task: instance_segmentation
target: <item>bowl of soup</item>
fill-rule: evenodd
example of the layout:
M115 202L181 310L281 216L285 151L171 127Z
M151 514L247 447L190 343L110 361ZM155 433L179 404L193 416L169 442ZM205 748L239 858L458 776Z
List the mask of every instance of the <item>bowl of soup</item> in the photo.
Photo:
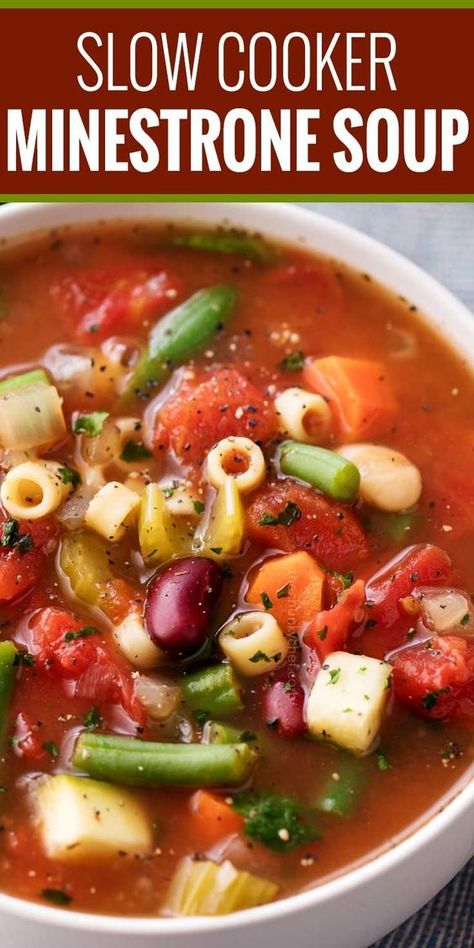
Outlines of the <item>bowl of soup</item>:
M474 685L472 438L472 321L466 309L430 277L385 247L331 220L285 205L150 205L12 205L1 210L0 521L0 908L7 945L111 944L235 945L243 938L282 947L291 939L328 948L364 948L420 907L472 856Z

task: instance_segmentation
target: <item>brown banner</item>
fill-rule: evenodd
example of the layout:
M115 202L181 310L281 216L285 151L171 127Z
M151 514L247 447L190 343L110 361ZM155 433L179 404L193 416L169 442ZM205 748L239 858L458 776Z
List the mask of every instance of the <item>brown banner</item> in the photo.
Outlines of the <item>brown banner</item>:
M0 13L0 189L1 193L233 193L237 194L380 193L467 193L473 191L474 141L468 125L473 111L474 87L470 77L474 10L176 10L5 10ZM182 61L174 84L174 67L179 31L185 32L190 53L189 74L200 32L202 36L195 78L187 81Z

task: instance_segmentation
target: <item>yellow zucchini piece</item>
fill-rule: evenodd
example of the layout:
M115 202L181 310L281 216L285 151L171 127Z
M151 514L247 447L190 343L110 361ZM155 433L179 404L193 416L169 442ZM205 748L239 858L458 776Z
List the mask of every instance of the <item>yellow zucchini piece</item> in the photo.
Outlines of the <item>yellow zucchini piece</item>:
M211 861L195 860L190 857L185 857L180 862L172 880L164 910L166 914L185 916L196 915L222 915L264 904L272 900L278 891L278 886L268 880L237 869L227 860L219 865Z

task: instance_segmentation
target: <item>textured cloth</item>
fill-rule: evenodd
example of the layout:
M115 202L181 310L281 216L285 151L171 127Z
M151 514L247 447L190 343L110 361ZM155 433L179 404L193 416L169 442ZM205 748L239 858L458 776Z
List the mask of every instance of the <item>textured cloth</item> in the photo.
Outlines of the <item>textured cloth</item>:
M389 203L385 204L333 204L313 203L304 206L350 225L385 243L415 262L446 286L474 312L474 279L472 265L474 254L474 204ZM474 948L474 859L466 868L437 896L402 926L380 941L372 948Z

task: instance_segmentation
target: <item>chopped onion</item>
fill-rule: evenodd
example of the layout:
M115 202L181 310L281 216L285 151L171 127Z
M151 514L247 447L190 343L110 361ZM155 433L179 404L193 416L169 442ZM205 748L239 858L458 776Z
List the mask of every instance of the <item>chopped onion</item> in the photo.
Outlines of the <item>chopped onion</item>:
M136 697L145 709L149 717L154 721L162 722L167 720L175 711L181 699L181 691L180 687L172 682L157 677L140 675L134 681L134 692Z
M48 349L44 358L44 363L56 382L63 388L79 384L85 389L91 389L94 382L94 366L96 355L96 350L62 345L56 345Z
M412 358L417 355L419 347L415 334L408 330L399 327L395 328L391 327L391 331L397 340L398 344L394 350L390 354L390 358L395 359L403 359Z
M474 623L472 619L473 609L470 598L466 592L450 588L421 587L416 590L416 598L420 601L423 620L426 627L440 633L453 632L468 634L474 634Z

